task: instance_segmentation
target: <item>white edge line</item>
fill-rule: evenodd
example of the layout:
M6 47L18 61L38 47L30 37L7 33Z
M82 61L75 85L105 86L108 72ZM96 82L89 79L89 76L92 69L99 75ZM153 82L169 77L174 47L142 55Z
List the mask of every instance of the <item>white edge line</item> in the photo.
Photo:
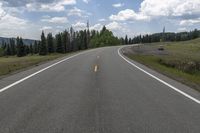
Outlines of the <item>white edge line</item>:
M200 104L200 100L199 100L184 92L175 87L168 83L162 80L148 72L143 69L139 67L135 64L128 60L123 56L122 55L120 52L121 49L125 47L122 47L118 49L118 55L125 60L125 61L141 71L153 78L167 86L179 93L190 99L199 104Z
M19 84L24 81L42 72L57 65L70 59L80 55L88 52L92 50L87 50L89 51L82 52L71 56L64 59L53 64L38 71L26 77L22 78L22 79L15 82L1 89L0 88L0 93L5 91L10 88L18 84Z

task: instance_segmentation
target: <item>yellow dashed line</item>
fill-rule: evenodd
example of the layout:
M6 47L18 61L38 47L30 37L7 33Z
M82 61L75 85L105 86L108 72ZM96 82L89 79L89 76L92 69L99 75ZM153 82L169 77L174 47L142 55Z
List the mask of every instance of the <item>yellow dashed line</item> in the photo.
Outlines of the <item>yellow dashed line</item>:
M97 64L96 66L95 64L94 71L95 72L97 72L98 68Z

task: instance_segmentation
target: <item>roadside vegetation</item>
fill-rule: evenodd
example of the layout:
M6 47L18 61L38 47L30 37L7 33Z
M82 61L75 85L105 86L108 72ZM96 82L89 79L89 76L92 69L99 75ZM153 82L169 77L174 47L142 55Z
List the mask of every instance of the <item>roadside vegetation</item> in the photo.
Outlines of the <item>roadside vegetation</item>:
M92 30L90 31L89 29L85 30L75 31L72 26L69 31L66 30L57 34L54 37L51 32L46 35L43 31L41 35L41 40L36 40L33 44L27 45L25 45L22 38L21 37L13 38L10 39L9 42L1 42L0 45L1 46L0 51L0 56L13 56L22 57L24 56L38 54L43 56L54 53L62 53L60 54L68 53L76 51L85 50L89 48L93 48L105 46L110 46L121 45L121 39L118 38L114 36L112 32L110 31L104 26L101 31Z
M14 72L18 70L24 69L31 66L36 66L41 63L48 61L53 60L57 58L65 56L67 54L50 54L47 56L31 55L26 56L19 58L15 56L4 57L0 57L0 76L8 74Z
M148 66L149 67L154 69L170 77L188 85L200 91L200 38L194 40L179 42L163 42L146 44L132 48L131 52L126 53L126 55L132 59Z
M66 55L66 54L82 50L86 50L86 49L99 47L112 45L112 46L121 44L121 40L114 36L112 32L110 31L104 26L100 32L99 31L91 30L93 31L86 30L76 31L71 27L69 31L66 30L53 36L52 33L48 33L47 36L42 32L40 41L35 41L34 44L26 45L24 43L22 38L20 37L15 38L17 39L11 38L9 41L9 43L3 42L0 45L0 76L5 75L18 70L29 67L30 66L36 65L40 63L58 58Z
M138 43L142 43L163 42L168 41L173 42L189 40L194 39L200 37L200 31L196 29L192 31L188 32L172 33L158 33L150 35L140 35L133 38L129 38L126 35L125 38L119 38L114 36L113 33L104 26L101 31L93 30L89 30L89 26L86 30L75 31L72 26L69 30L65 30L57 34L54 37L52 33L46 33L42 32L40 40L28 41L33 43L29 44L24 44L24 40L20 37L15 38L11 38L5 42L0 42L0 75L4 75L14 71L34 65L45 61L54 59L69 53L87 49L108 46L124 45ZM195 55L196 45L192 46L182 45L182 41L181 43L174 43L166 45L166 50L172 53L167 56L161 56L147 55L149 56L141 59L151 58L157 60L159 64L168 68L173 68L184 72L185 73L192 75L199 73L199 58L195 58L200 55ZM148 45L154 47L164 43L159 43L155 44ZM138 58L141 58L139 53ZM191 53L187 52L193 50ZM172 55L177 58L171 57ZM136 54L134 57L136 58Z

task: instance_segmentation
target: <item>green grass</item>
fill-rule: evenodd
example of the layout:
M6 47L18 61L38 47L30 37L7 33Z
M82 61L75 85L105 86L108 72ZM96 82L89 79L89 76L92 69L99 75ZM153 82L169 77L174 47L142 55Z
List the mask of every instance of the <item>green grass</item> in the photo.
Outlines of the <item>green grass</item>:
M8 74L16 71L22 69L32 66L37 65L44 62L56 59L60 57L66 56L66 54L50 54L52 55L43 56L35 55L31 55L23 57L10 56L8 57L0 57L0 76Z
M159 45L164 45L164 51L168 53L163 55L162 55L149 52L143 53L138 52L134 52L134 54L128 54L127 56L132 59L145 65L155 70L183 83L190 86L195 89L199 91L200 91L200 38L194 40L182 42L162 43L157 43L147 44L143 46L141 46L141 48L146 47L151 47L151 50L156 50L161 46Z

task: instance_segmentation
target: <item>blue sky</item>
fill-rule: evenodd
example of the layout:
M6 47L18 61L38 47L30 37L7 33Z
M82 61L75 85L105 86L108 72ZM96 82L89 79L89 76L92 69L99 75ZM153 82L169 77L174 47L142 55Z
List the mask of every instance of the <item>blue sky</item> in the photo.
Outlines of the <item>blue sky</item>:
M149 34L157 32L161 32L164 26L166 27L166 31L173 32L186 31L192 30L196 28L200 29L200 0L131 0L0 0L0 36L7 37L12 37L21 36L24 38L39 39L42 29L46 33L51 32L55 34L69 28L71 25L77 30L81 30L86 28L86 23L89 19L91 29L100 30L104 24L109 29L113 31L115 35L121 37L127 34L131 37L140 34Z

